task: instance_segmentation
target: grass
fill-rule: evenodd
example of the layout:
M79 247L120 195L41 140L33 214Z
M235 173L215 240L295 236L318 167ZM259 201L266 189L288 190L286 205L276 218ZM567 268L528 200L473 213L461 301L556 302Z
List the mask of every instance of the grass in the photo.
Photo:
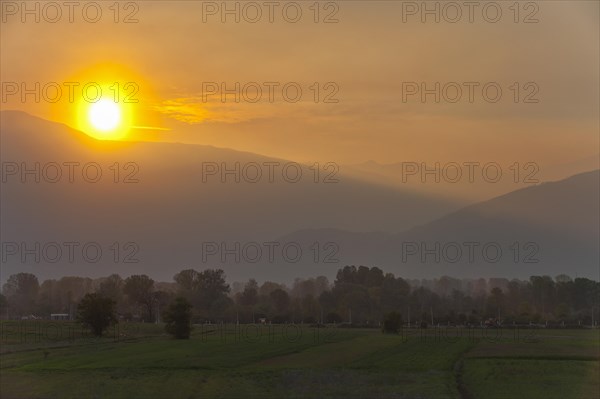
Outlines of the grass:
M487 359L470 359L465 362L464 383L475 398L505 399L512 398L544 398L549 399L578 398L595 399L599 398L600 388L598 381L600 371L597 361L562 360L558 358L553 360L529 358L501 358Z
M469 393L476 398L502 399L517 398L533 398L556 399L568 398L597 399L600 395L600 340L599 331L579 330L539 330L535 339L530 342L512 342L482 343L478 345L465 356L462 379Z
M233 329L196 328L191 340L177 341L165 336L161 326L147 325L128 326L128 334L119 334L97 340L87 337L47 340L44 335L31 333L24 342L17 333L2 335L2 352L0 356L1 398L8 398L293 398L532 398L597 398L599 393L599 355L598 330L544 330L530 343L507 335L493 342L469 337L442 340L431 330L424 336L403 337L382 334L378 331L358 329L315 330L307 326L288 328L249 327L245 332Z

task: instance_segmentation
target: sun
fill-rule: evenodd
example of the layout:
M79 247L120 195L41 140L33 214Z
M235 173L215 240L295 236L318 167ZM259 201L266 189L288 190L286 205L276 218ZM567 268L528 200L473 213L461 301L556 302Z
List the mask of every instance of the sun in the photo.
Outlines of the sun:
M76 116L76 126L82 131L94 138L101 140L122 140L126 138L133 124L134 104L126 101L127 99L122 91L116 91L114 84L110 83L98 84L97 94L101 94L97 98L83 97L78 100L75 110Z
M157 118L151 105L158 101L150 82L138 73L126 66L110 62L96 63L71 75L64 82L70 82L69 103L66 108L63 103L53 104L56 120L68 120L67 124L97 140L116 141L128 141L140 134L138 130L150 128L157 122Z
M72 82L74 88L69 98L70 107L66 108L57 106L56 110L57 114L70 115L70 125L94 139L111 141L128 140L132 131L135 132L135 126L139 124L140 116L143 120L145 113L141 103L146 97L142 96L141 87L146 88L148 84L146 79L125 66L108 62L94 64L69 76L65 81Z
M90 106L88 115L91 126L101 132L109 133L118 128L121 122L121 110L118 104L108 99L102 99Z

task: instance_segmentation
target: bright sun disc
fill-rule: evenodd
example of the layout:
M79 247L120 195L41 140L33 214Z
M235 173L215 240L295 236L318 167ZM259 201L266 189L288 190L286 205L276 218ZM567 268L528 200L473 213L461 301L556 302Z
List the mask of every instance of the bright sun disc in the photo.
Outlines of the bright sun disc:
M107 99L103 99L93 104L92 104L89 110L89 120L91 125L96 129L103 132L111 131L118 127L121 120L121 112L119 106L113 101Z

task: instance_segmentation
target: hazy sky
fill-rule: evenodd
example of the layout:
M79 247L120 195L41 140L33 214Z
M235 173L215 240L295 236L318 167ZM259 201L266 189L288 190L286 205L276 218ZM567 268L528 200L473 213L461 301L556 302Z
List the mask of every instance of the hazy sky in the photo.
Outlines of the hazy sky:
M222 24L220 10L209 16L222 2L174 1L122 2L116 24L112 1L99 3L103 13L98 23L86 23L81 7L74 10L74 23L69 23L68 9L63 8L61 21L52 23L56 10L41 7L39 24L31 14L23 24L21 12L2 2L1 45L1 82L41 83L75 81L83 83L106 79L108 69L119 82L135 81L139 87L133 111L134 125L161 129L135 129L130 132L131 139L174 141L216 145L303 161L316 160L356 163L372 159L380 162L485 160L560 163L598 154L599 141L599 3L595 1L558 1L522 2L517 16L511 2L497 2L482 11L486 3L477 3L471 24L467 7L458 23L450 23L457 10L449 7L441 11L439 24L432 15L422 24L420 10L408 14L413 3L385 1L320 2L317 24L313 2L297 2L303 14L296 24L283 18L294 19L296 7L275 2L272 24L265 6L257 23L243 21L254 17L255 9L240 1L240 23L230 14ZM2 100L2 109L19 109L77 127L74 106L63 98L55 104L36 102L31 96L23 103L17 94ZM209 96L212 82L232 88L256 81L263 90L261 100L253 103L256 94L251 84L238 104L230 94L223 103L218 93ZM431 89L439 81L441 100L436 104L431 93L422 104L419 93L403 99L403 93L423 82ZM291 81L290 97L299 85L303 98L294 103L283 100L282 86ZM490 99L498 85L503 97L496 103L485 101L481 88L489 82ZM323 103L323 98L336 90L337 103ZM265 82L276 82L272 103ZM314 103L314 82L318 82L320 102ZM463 96L455 103L446 100L454 98L459 85ZM464 82L473 82L473 103ZM491 23L498 8L503 12L497 23ZM122 23L130 13L137 23ZM93 20L95 10L88 8L86 17ZM322 23L325 18L337 19L338 23ZM514 100L518 81L518 103ZM536 18L538 23L522 23Z

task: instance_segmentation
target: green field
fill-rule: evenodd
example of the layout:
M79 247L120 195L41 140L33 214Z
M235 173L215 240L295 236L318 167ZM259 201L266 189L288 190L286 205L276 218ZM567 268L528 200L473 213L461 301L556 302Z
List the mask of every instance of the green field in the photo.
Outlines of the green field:
M431 329L422 335L418 331L405 336L385 335L376 330L331 328L247 326L240 331L233 326L196 328L190 340L178 341L165 336L160 325L139 324L123 326L99 340L83 336L76 326L68 334L70 323L27 322L25 336L19 326L6 322L2 324L1 398L330 398L545 398L600 398L599 330L543 330L514 332L505 330L495 339L481 337L482 329L458 337L448 338Z

